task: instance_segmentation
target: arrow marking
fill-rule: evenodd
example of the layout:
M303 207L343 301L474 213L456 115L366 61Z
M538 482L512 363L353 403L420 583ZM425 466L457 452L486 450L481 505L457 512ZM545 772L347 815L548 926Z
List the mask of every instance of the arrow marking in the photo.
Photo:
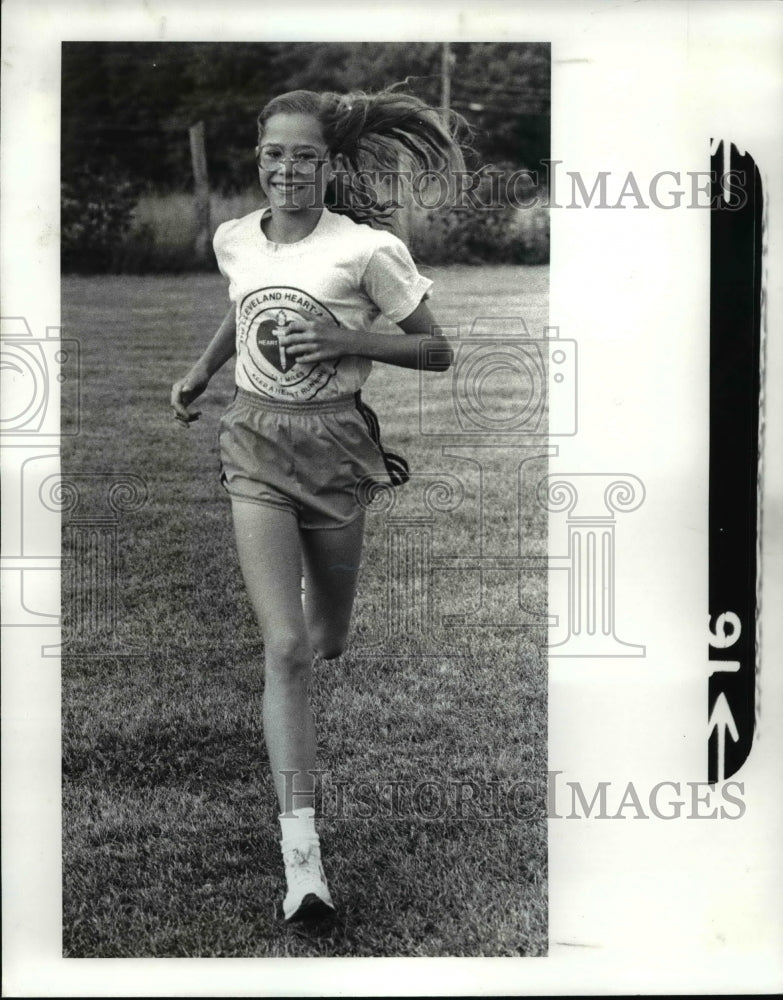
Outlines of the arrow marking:
M708 663L710 670L710 676L722 672L734 673L739 671L741 665L740 661L714 661L710 660Z
M725 694L721 691L716 700L708 724L708 739L713 729L717 729L717 782L724 781L725 767L725 739L727 729L734 743L739 740L739 734Z

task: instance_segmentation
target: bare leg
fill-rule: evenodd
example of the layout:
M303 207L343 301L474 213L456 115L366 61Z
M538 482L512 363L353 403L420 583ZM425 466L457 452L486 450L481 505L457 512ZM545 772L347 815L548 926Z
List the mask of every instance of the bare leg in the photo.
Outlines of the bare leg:
M233 501L232 506L240 564L249 596L261 628L265 649L265 681L263 703L264 735L281 812L314 805L314 777L316 741L309 692L314 652L326 659L341 655L347 635L358 576L364 528L363 515L344 528L300 531L292 513L249 502ZM302 607L300 585L303 554L307 597L306 603L307 625Z
M304 618L300 597L301 547L298 525L292 513L249 502L231 501L239 558L248 594L260 624L265 646L265 680L263 700L264 735L281 813L314 804L314 777L307 773L315 768L315 733L308 693L312 667L313 653Z
M304 561L306 602L305 609L308 630L314 651L324 659L331 659L342 654L347 638L358 578L364 531L364 512L355 521L343 528L302 531L302 549Z

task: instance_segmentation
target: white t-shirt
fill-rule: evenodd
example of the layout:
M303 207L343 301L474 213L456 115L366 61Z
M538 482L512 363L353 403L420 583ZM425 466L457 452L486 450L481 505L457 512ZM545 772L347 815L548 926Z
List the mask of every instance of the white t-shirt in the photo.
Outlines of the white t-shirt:
M366 380L372 367L370 359L351 355L332 362L300 364L287 357L277 338L294 317L329 320L351 330L366 331L380 313L396 323L410 315L429 292L433 282L420 275L404 243L391 233L379 231L324 209L314 230L305 238L293 244L276 244L268 241L260 225L268 207L218 226L213 242L219 269L229 282L229 297L236 305L236 382L239 387L266 397L282 400L322 400L358 390Z

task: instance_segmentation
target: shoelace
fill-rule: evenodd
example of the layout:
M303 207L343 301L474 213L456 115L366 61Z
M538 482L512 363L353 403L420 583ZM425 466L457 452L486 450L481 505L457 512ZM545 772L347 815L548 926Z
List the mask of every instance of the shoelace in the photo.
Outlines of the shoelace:
M295 889L312 882L313 878L323 884L319 844L312 843L305 849L295 846L284 852L283 855L289 888Z

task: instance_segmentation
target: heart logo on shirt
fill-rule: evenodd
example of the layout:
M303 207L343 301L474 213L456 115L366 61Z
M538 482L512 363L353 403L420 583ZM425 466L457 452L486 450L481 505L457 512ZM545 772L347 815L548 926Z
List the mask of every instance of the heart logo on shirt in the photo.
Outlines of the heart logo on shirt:
M258 324L256 335L256 343L259 351L268 362L281 373L287 371L296 361L287 357L285 350L280 343L279 337L287 332L289 323L281 309L275 320L265 320Z
M337 324L337 318L323 305L303 290L290 286L266 286L247 293L237 306L237 380L242 388L258 392L267 397L303 400L313 398L326 387L337 374L338 362L328 365L315 362L301 363L296 352L285 352L280 341L300 319L314 320L328 319Z

